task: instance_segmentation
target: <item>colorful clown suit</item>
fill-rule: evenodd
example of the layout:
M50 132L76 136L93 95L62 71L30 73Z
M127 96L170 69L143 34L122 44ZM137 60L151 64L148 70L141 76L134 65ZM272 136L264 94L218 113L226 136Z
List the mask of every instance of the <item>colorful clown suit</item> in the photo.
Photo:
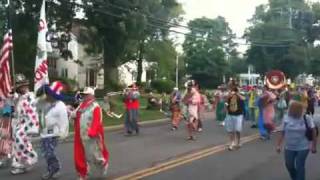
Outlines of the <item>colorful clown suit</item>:
M29 137L30 134L37 134L39 130L39 122L37 114L36 115L35 99L33 94L29 92L19 97L15 107L15 115L12 126L13 128L13 136L14 140L13 147L13 157L12 168L25 169L35 164L38 160L38 155L34 150Z
M74 150L75 166L78 173L81 179L85 179L86 177L96 175L100 176L105 176L108 168L109 162L109 153L105 145L104 140L104 131L102 119L102 112L101 108L95 100L91 99L82 102L79 107L76 113L76 118L74 124L75 133L74 140Z

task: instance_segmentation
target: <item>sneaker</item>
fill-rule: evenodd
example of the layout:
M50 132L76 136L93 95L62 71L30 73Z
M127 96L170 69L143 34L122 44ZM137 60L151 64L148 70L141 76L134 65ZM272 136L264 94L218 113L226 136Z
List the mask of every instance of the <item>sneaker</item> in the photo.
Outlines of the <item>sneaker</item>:
M178 128L174 126L170 129L173 131L176 131L177 129Z
M202 128L198 128L198 132L202 132L204 130Z
M228 150L231 151L235 148L234 147L232 144L228 146Z
M42 175L41 179L43 180L47 180L52 178L53 174L49 172L46 172L46 173Z
M26 172L25 168L14 168L9 172L12 172L10 173L14 175L21 174L22 174Z
M61 172L59 171L55 172L57 173L52 174L52 178L54 179L58 179L61 175Z
M193 136L189 136L187 140L190 141L194 141L195 139L195 137Z
M242 145L243 144L238 144L234 146L236 149L240 149Z

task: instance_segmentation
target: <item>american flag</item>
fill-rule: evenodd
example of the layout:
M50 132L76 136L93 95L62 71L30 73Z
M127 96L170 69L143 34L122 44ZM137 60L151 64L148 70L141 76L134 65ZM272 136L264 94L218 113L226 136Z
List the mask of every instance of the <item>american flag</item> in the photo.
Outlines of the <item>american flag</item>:
M13 45L12 38L12 34L10 29L4 36L3 40L3 44L0 53L0 97L4 98L8 97L12 89L12 85L11 78L9 60L10 62L10 55Z

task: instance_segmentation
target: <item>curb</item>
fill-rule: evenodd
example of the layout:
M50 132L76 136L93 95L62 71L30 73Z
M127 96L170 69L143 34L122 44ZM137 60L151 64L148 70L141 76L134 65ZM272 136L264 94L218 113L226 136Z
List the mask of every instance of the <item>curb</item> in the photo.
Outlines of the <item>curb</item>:
M168 123L170 122L170 118L162 118L164 119L151 120L139 122L139 126L146 127L152 127L154 126L163 124ZM118 125L110 126L105 126L104 129L104 131L115 132L113 131L118 131L122 130L124 125L122 124ZM64 140L59 140L60 143L66 143L71 142L73 141L74 133L75 132L70 132L67 138L63 139ZM31 138L31 141L34 143L39 143L41 139L42 138L38 136L36 137ZM208 114L213 112L206 112L203 114Z
M144 121L139 123L139 126L146 127L151 127L157 125L158 125L169 122L170 120L169 118L166 118L162 119L154 120ZM122 123L121 125L107 126L104 127L104 131L114 132L115 131L119 131L123 129L124 127L124 125ZM63 139L64 140L60 140L59 139L60 143L64 143L71 142L73 141L74 133L75 132L70 132L67 138ZM39 143L41 139L42 138L38 136L36 137L31 138L31 141L34 143Z

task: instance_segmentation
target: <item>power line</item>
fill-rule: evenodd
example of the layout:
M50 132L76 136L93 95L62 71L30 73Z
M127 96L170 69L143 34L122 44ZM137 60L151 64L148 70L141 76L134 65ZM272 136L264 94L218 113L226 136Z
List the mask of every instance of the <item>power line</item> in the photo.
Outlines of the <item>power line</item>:
M146 24L151 27L155 27L163 30L167 30L167 31L192 37L206 39L214 41L218 41L217 40L209 38L205 38L201 36L197 36L195 35L182 32L170 29L172 26L157 25L149 23ZM256 46L265 47L288 47L291 45L287 44L276 44L261 42L252 42L250 43L234 43L237 45ZM107 15L118 18L124 18L123 16L112 13L112 12L99 9L91 7L85 6L85 5L73 2L68 2L70 3L85 9L89 9Z

